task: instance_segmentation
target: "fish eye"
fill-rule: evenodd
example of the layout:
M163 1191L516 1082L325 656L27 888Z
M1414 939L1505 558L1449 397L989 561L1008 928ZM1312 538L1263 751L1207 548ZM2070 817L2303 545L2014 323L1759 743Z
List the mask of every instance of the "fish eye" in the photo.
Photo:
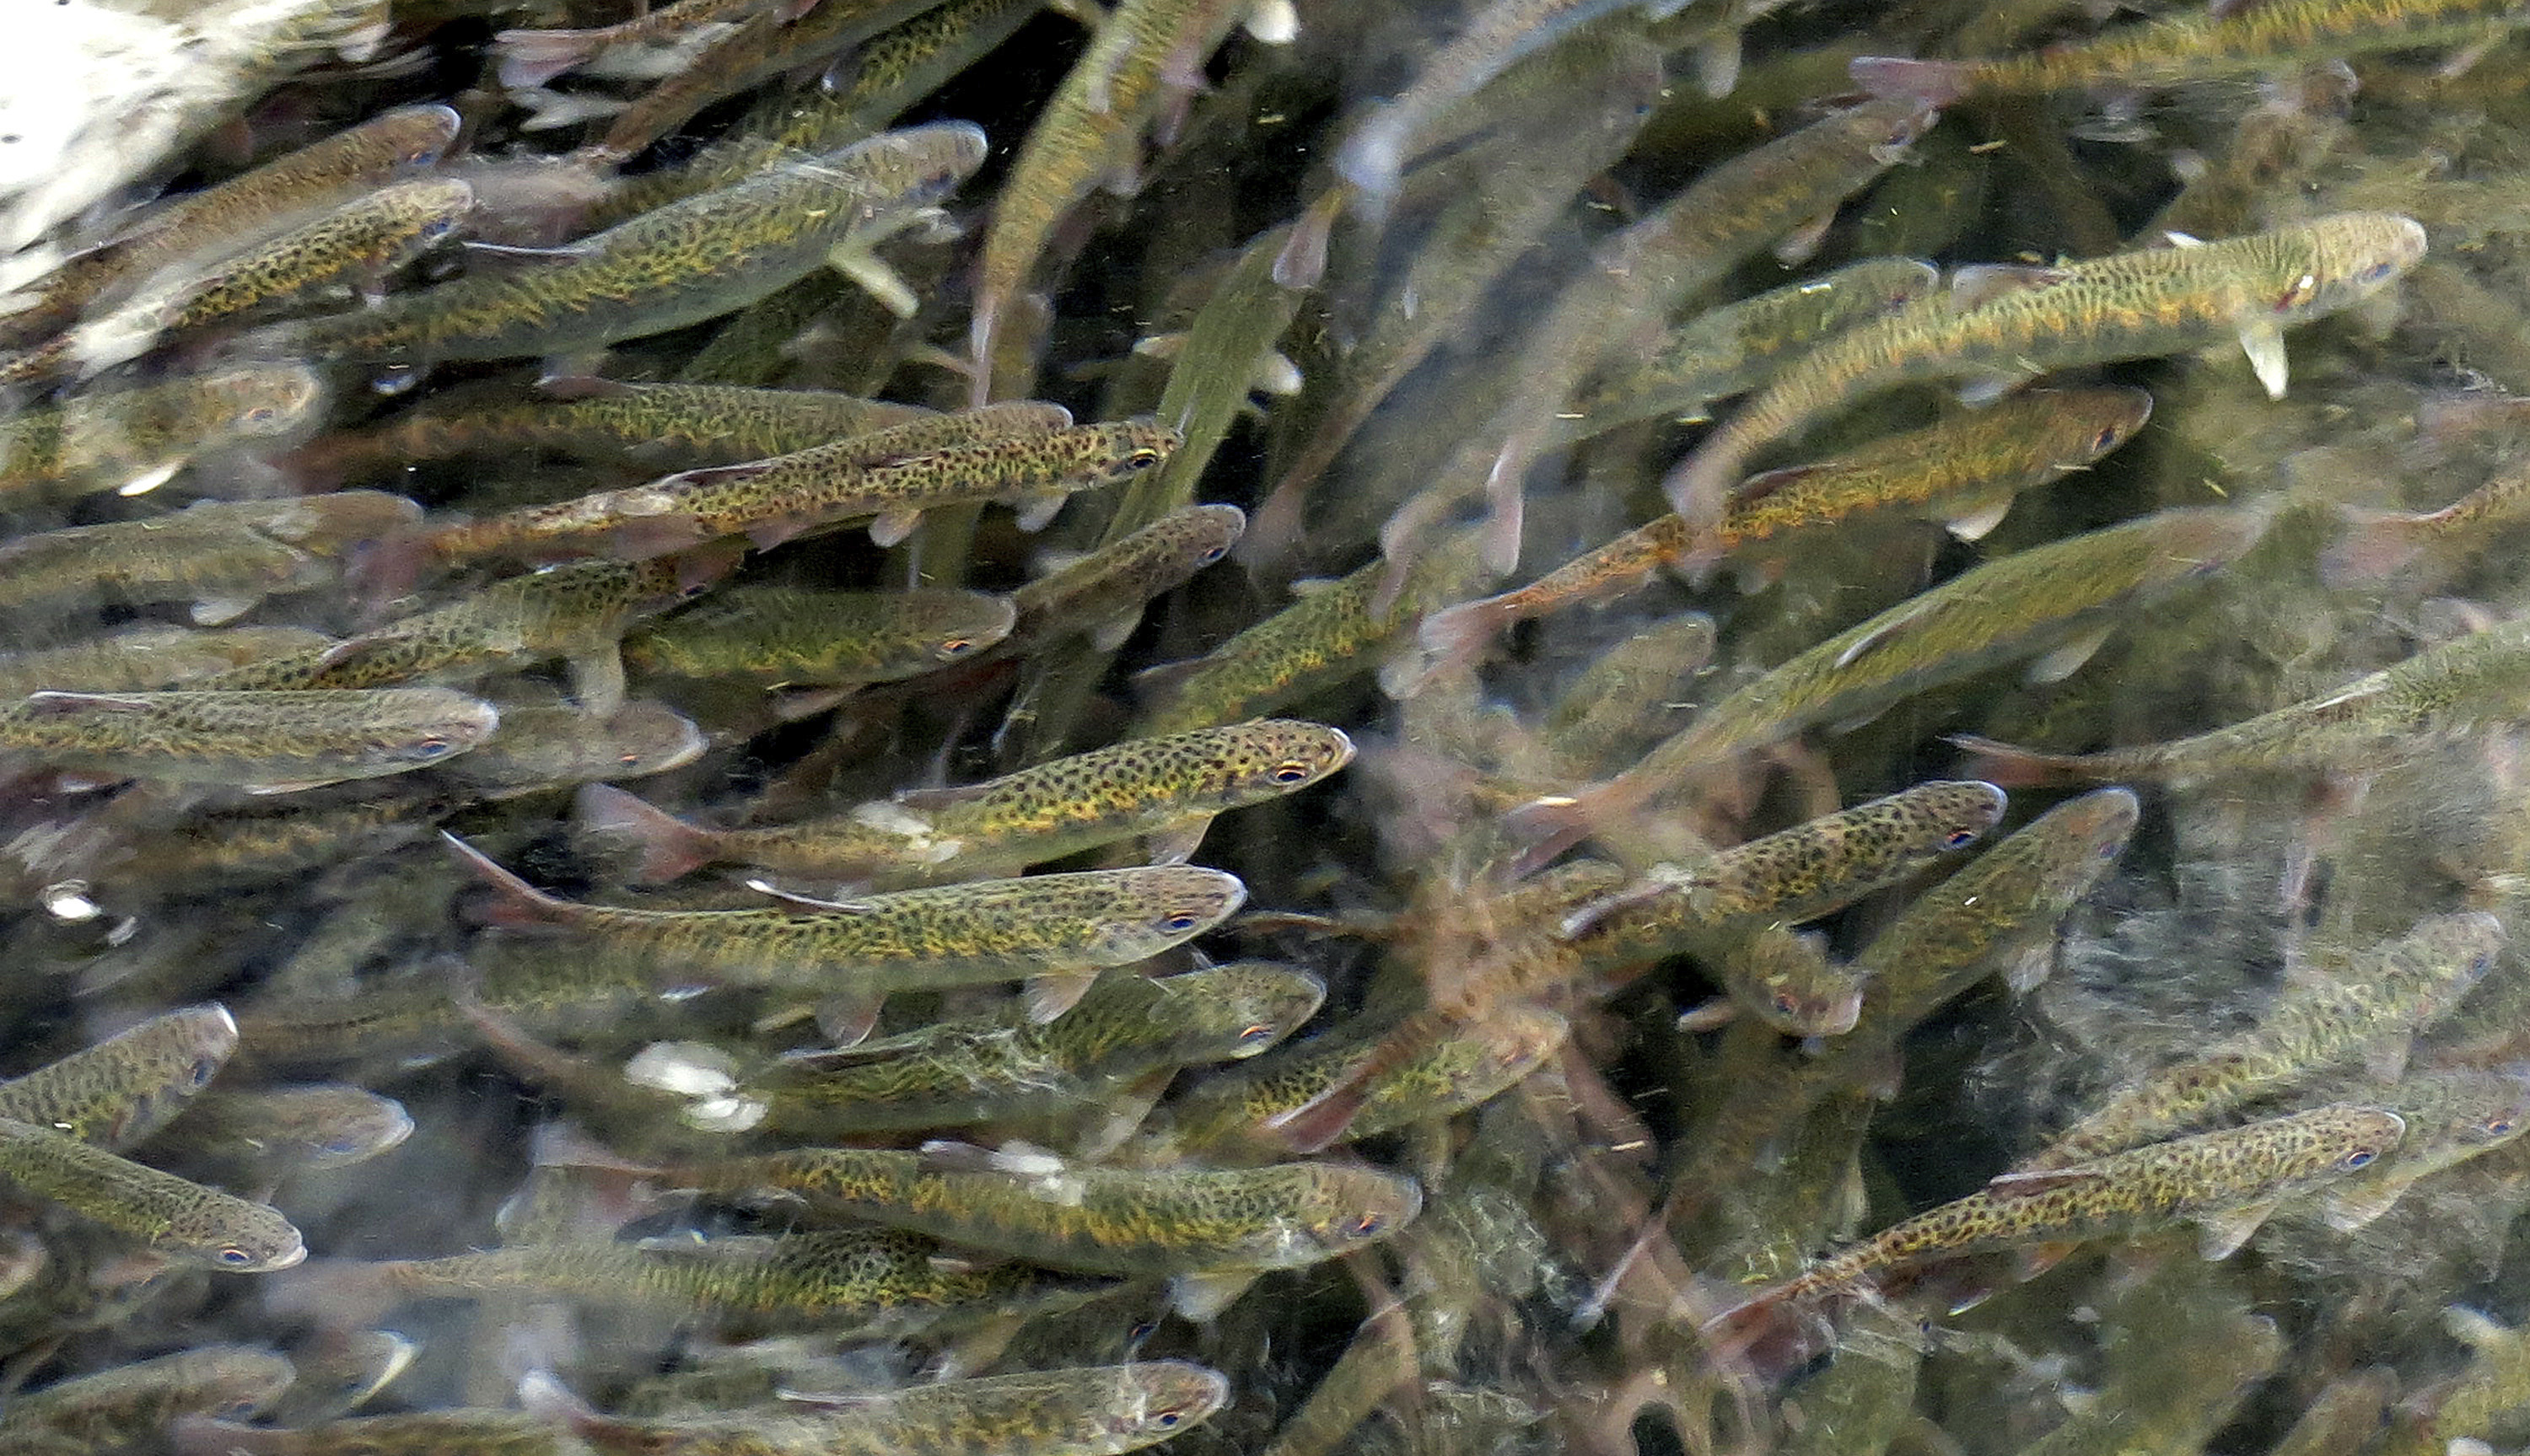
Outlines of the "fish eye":
M2488 1135L2500 1137L2508 1135L2515 1125L2514 1118L2499 1115L2486 1118L2481 1126Z
M1797 1012L1798 1004L1795 998L1788 993L1780 992L1775 994L1772 999L1772 1006L1778 1014L1788 1016Z
M2392 270L2392 265L2387 260L2378 260L2364 267L2357 275L2357 282L2366 285L2377 283L2389 276Z
M942 656L952 658L964 655L972 651L978 645L974 639L961 637L945 640L940 645L939 651Z
M253 1263L253 1257L248 1250L235 1246L225 1246L216 1253L215 1257L220 1264L234 1267L243 1267Z
M1295 784L1306 781L1310 775L1310 767L1305 763L1295 760L1287 760L1277 765L1269 774L1274 782L1282 784Z
M452 746L451 741L444 736L432 735L415 740L412 750L414 756L424 758L435 758L448 752Z
M1215 546L1205 550L1199 558L1199 564L1204 565L1216 564L1228 555L1228 548L1224 546Z
M1953 849L1963 847L1975 841L1979 833L1973 829L1961 828L1952 831L1944 837L1943 848Z
M217 1072L221 1063L209 1057L194 1058L187 1070L187 1082L191 1087L197 1088L205 1086Z
M2091 447L2095 452L2105 452L2111 449L2118 442L2120 435L2117 427L2111 426L2102 429L2094 438Z
M1153 1417L1154 1424L1164 1429L1172 1429L1180 1424L1182 1418L1182 1411L1177 1408L1163 1409Z
M1163 458L1158 451L1145 447L1133 451L1124 458L1121 463L1123 468L1128 471L1137 472L1161 463Z
M1379 1234L1388 1225L1385 1216L1376 1213L1366 1213L1357 1216L1348 1227L1350 1235L1357 1238L1367 1238Z
M350 1134L346 1134L327 1141L320 1145L320 1152L330 1157L348 1157L360 1151L362 1144L361 1140Z
M279 411L272 406L262 405L247 409L242 416L243 423L249 426L260 427L272 424L279 416Z
M2372 1163L2377 1158L2376 1151L2365 1149L2358 1149L2346 1155L2339 1162L2339 1166L2348 1170L2359 1169Z
M1181 912L1164 918L1157 922L1159 929L1168 934L1175 935L1189 933L1198 928L1201 923L1197 917L1189 913Z

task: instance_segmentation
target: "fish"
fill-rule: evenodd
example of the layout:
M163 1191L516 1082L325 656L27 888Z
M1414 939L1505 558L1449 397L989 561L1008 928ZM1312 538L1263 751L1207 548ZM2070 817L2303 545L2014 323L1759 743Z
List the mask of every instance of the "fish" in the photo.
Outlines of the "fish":
M213 187L182 195L148 212L94 248L79 254L39 282L37 300L0 320L0 338L23 343L66 327L94 301L209 248L247 245L284 224L348 193L387 184L400 175L434 164L454 144L462 124L458 113L446 104L428 103L388 109Z
M2488 732L2530 714L2530 674L2523 670L2530 650L2530 620L2514 620L2463 635L2327 692L2205 733L2159 743L2088 754L2050 754L1968 734L1953 735L1950 741L1973 754L1977 772L2006 784L2110 779L2184 783L2246 774L2352 775L2372 772L2428 746Z
M143 282L136 295L102 316L85 321L44 346L0 364L0 384L75 375L82 380L149 351L163 338L306 299L324 290L347 286L375 293L389 274L449 238L476 203L471 188L462 180L435 178L395 184L332 209L314 220L207 264L186 264Z
M1801 1037L1840 1036L1852 1030L1860 1018L1864 985L1851 969L1829 958L1819 936L1798 934L1778 926L1759 930L1723 948L1716 957L1717 974L1733 1006L1751 1013L1783 1035ZM1713 1014L1690 1011L1690 1020Z
M1848 1296L1902 1268L1932 1260L1994 1250L2021 1251L2025 1276L2035 1276L2082 1242L2134 1237L2190 1221L2199 1225L2201 1252L2210 1259L2226 1258L2249 1238L2280 1202L2319 1191L2395 1152L2406 1128L2397 1114L2360 1103L2335 1105L2158 1144L2045 1172L2001 1174L1980 1191L1907 1218L1702 1321L1708 1340L1737 1338L1771 1311Z
M302 450L294 462L338 478L396 469L412 462L545 449L591 458L619 457L654 464L664 459L682 467L738 463L795 452L934 416L928 409L826 391L758 389L715 385L641 383L576 377L541 382L525 395L510 384L468 390L462 386L375 427L336 433Z
M444 607L390 622L315 651L267 659L198 680L201 690L257 692L377 689L417 681L467 682L501 670L559 658L568 662L578 702L590 713L609 718L624 705L625 680L618 644L631 625L697 594L733 564L728 558L696 555L632 563L602 561L570 563L496 582Z
M260 364L233 367L134 388L81 393L65 404L25 409L0 422L0 493L114 491L125 496L142 495L173 478L194 460L233 449L279 442L313 423L324 394L318 376L304 364Z
M1113 1456L1161 1442L1205 1421L1229 1401L1230 1381L1216 1371L1184 1361L1160 1361L944 1380L881 1394L833 1394L789 1390L782 1411L639 1420L596 1412L541 1383L522 1392L529 1407L548 1410L594 1451L734 1456L921 1456L986 1449L1014 1456Z
M410 1367L419 1348L414 1341L387 1330L324 1331L309 1341L293 1347L290 1359L295 1378L263 1411L264 1420L283 1428L310 1426L333 1421L361 1406Z
M1227 557L1244 529L1245 515L1234 505L1187 506L1087 554L1062 562L1012 591L1010 598L1016 620L998 650L985 657L1016 655L1084 634L1099 651L1114 651L1140 621L1145 606Z
M671 772L697 760L709 745L692 721L656 703L632 700L605 717L576 707L504 705L500 727L485 743L433 771L434 778L458 784L473 796L495 801L580 783L646 777Z
M1200 67L1245 14L1257 18L1251 29L1287 40L1297 27L1289 5L1272 0L1122 0L1099 24L1088 49L1075 61L1022 141L1005 182L978 260L970 333L971 404L982 404L995 399L992 369L999 331L1065 215L1101 183L1132 174L1135 160L1128 152L1172 93L1191 86Z
M678 0L670 5L612 26L582 29L504 29L494 34L489 52L497 59L501 84L514 89L541 85L559 75L603 61L608 74L673 75L702 43L726 31L735 22L762 9L786 24L816 7L816 0ZM636 52L629 58L610 54L618 50Z
M112 1151L145 1142L203 1091L238 1047L238 1024L224 1005L207 1003L162 1013L82 1051L0 1083L0 1116L52 1129Z
M1789 358L1851 327L1933 293L1941 276L1935 266L1911 257L1866 258L1812 278L1696 313L1636 357L1607 359L1574 393L1545 438L1547 447L1569 445L1623 426L1663 418L1700 418L1709 404L1759 385Z
M1139 836L1152 863L1182 863L1196 850L1214 815L1306 788L1347 766L1354 752L1349 738L1338 729L1296 720L1262 721L1134 740L1049 762L977 784L899 793L834 818L776 828L710 831L679 823L619 790L592 786L578 800L584 831L630 835L642 846L641 880L668 881L709 862L731 861L802 877L844 879L925 869L973 877L1008 872Z
M252 1414L277 1398L294 1377L292 1362L274 1351L246 1345L213 1344L137 1362L15 1394L0 1421L0 1439L15 1441L60 1436L82 1443L88 1449L107 1450L146 1444L157 1439L172 1419L190 1413Z
M291 1267L305 1259L306 1250L298 1231L276 1211L129 1160L57 1130L0 1116L0 1179L22 1193L53 1203L137 1241L152 1253L180 1266L242 1273L267 1272Z
M1853 402L1903 384L1965 378L1978 396L1999 393L2051 370L2197 350L2236 338L2270 398L2282 398L2287 376L2282 330L2350 307L2392 284L2426 254L2426 231L2412 219L2390 213L2354 211L2200 245L2148 248L2024 273L1987 271L1955 281L1952 291L1851 328L1787 367L1697 446L1663 482L1673 510L1709 530L1751 456Z
M1572 909L1560 927L1586 964L1611 972L1667 958L1725 937L1813 920L1911 875L1974 843L2000 823L2008 805L2005 791L1980 781L1933 781L1716 852L1700 864L1656 866L1641 882Z
M174 1448L185 1456L233 1456L242 1452L267 1456L579 1456L586 1448L548 1416L512 1409L455 1407L444 1409L337 1419L290 1429L182 1417L173 1426Z
M768 689L852 688L898 680L975 659L1010 633L1018 617L1008 597L941 587L916 587L897 592L851 592L776 586L741 586L628 636L624 648L625 664L638 674L700 680L740 680ZM829 701L832 694L802 694L811 703Z
M266 597L339 581L344 560L365 543L379 541L420 519L419 508L404 497L361 491L273 501L198 502L175 513L22 535L0 545L0 605L23 613L192 601L193 620L206 626L233 620Z
M229 1186L270 1185L301 1171L342 1168L378 1157L402 1145L415 1128L412 1116L398 1101L346 1084L269 1087L252 1091L219 1091L198 1100L161 1133L172 1162Z
M2396 1153L2356 1177L2331 1188L2319 1201L2323 1221L2336 1232L2350 1233L2384 1215L2419 1181L2507 1145L2530 1129L2530 1068L2517 1063L2485 1070L2464 1068L2414 1073L2390 1089L2368 1089L2359 1094L2405 1119L2409 1131Z
M1050 1273L1014 1262L979 1264L957 1257L933 1239L897 1229L851 1228L767 1235L665 1237L635 1242L598 1240L517 1244L493 1250L429 1259L311 1267L297 1293L270 1296L286 1303L323 1303L354 1291L395 1297L471 1297L520 1292L572 1299L605 1307L660 1310L725 1328L805 1327L831 1333L851 1331L874 1337L1066 1303L1111 1288L1112 1281Z
M2386 1082L2403 1069L2408 1041L2451 1008L2491 968L2507 939L2501 921L2483 911L2421 920L2407 935L2354 957L2335 974L2314 971L2284 985L2251 1030L2217 1041L2200 1052L2143 1076L2065 1129L2020 1166L2033 1171L2091 1162L2213 1118L2346 1061L2363 1061Z
M1328 1163L1292 1162L1241 1169L1124 1169L1068 1163L1038 1150L990 1152L961 1144L933 1144L918 1152L812 1148L641 1169L666 1187L719 1194L775 1196L819 1211L929 1234L960 1245L1018 1257L1046 1267L1097 1274L1168 1277L1178 1281L1181 1310L1214 1274L1245 1274L1309 1266L1391 1237L1421 1209L1420 1187L1411 1177Z
M2510 470L2502 473L2450 505L2431 512L2412 513L2347 509L2345 533L2324 551L2319 562L2323 580L2333 587L2344 587L2390 576L2423 554L2441 548L2467 550L2489 531L2516 518L2530 494L2530 471Z
M178 627L144 627L119 631L65 647L0 656L0 700L15 699L39 690L112 692L170 688L271 656L328 648L335 640L305 628L249 626L196 630Z
M0 710L0 749L73 776L109 782L132 778L274 794L336 782L411 772L473 747L490 736L499 718L491 704L450 689L430 687L313 694L279 691L184 690L112 694L38 692Z
M510 270L481 272L391 299L362 313L275 326L238 341L248 353L401 364L589 353L613 344L699 322L743 306L872 242L943 196L982 163L986 143L981 130L963 122L945 122L884 135L826 156L780 166L725 189L654 211Z
M1265 962L1236 962L1160 978L1124 974L1100 977L1066 1015L1048 1024L1031 1021L1022 1007L996 1016L941 1021L920 1030L846 1049L794 1052L760 1071L707 1083L684 1114L688 1124L713 1131L748 1127L790 1138L816 1138L1042 1118L1053 1113L1093 1110L1139 1079L1183 1065L1255 1056L1276 1046L1314 1014L1327 995L1324 982L1305 972Z
M2268 3L2184 12L2011 56L1963 61L1911 61L1886 57L1858 57L1849 67L1853 81L1878 94L1901 94L1943 103L1973 97L2041 93L2103 85L2155 86L2277 70L2376 52L2493 40L2508 28L2530 22L2509 0L2274 0Z
M1717 528L1701 537L1686 516L1666 514L1514 591L1434 612L1419 628L1422 645L1444 665L1461 663L1512 624L1568 606L1604 603L1647 583L1664 568L1696 571L1726 559L1755 573L1778 572L1807 531L1863 519L1895 517L1939 520L1959 539L1979 540L2000 521L2019 493L2080 469L2123 445L2150 419L2152 399L2140 389L2038 391L1921 429L1902 432L1827 461L1763 472L1737 486Z
M2244 554L2263 534L2267 519L2255 511L2202 508L2162 512L2022 552L1970 570L1820 643L1730 695L1612 781L1522 805L1511 817L1511 829L1530 840L1535 859L1588 836L1590 825L1652 803L1685 775L1719 773L1744 755L1819 724L1859 723L1908 696L2016 659L2040 657L2035 674L2043 681L2068 674L2092 654L2121 615L2220 569Z
M1085 872L899 891L841 902L812 901L771 909L674 911L575 904L543 895L450 835L445 840L496 893L495 922L515 928L544 927L587 936L668 974L698 974L714 981L813 990L833 1003L856 1002L852 1020L864 1031L888 992L1027 978L1033 1019L1050 1022L1075 1003L1101 969L1142 961L1211 929L1238 909L1246 891L1236 876L1186 865Z

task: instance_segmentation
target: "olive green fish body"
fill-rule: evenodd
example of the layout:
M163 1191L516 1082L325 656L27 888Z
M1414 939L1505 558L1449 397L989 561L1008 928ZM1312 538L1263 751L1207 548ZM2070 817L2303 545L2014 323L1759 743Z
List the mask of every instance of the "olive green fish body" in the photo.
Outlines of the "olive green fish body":
M12 1440L54 1434L78 1438L93 1450L122 1449L156 1441L174 1418L197 1412L246 1413L261 1408L277 1397L293 1378L292 1363L273 1351L239 1345L210 1345L125 1366L15 1395L0 1422L0 1439Z
M184 685L257 660L329 647L333 640L307 629L284 627L241 627L204 630L178 628L138 628L60 648L0 656L0 700L16 699L37 691L118 692L161 689Z
M1881 1273L1922 1261L1966 1253L2136 1236L2191 1218L2221 1217L2324 1187L2393 1153L2405 1131L2398 1115L2365 1105L2338 1104L2295 1114L2159 1144L2055 1171L1999 1178L1986 1189L1903 1221L1821 1263L1764 1297L1769 1303L1805 1299L1853 1287Z
M268 336L272 346L293 353L327 359L456 360L578 353L702 321L745 305L818 269L837 248L887 218L936 201L983 160L983 135L967 123L944 123L876 137L831 156L780 166L725 189L656 210L571 245L553 260L509 272L477 274L391 300L361 315L284 327Z
M1939 282L1938 269L1912 258L1875 258L1701 313L1664 337L1657 348L1637 359L1613 359L1580 389L1550 436L1552 443L1568 444L1627 424L1659 418L1698 414L1712 403L1758 385L1786 360L1853 326L1930 294Z
M189 1266L238 1272L269 1271L297 1265L306 1253L299 1234L276 1211L125 1159L66 1133L0 1116L0 1178L18 1191L52 1202L146 1245L152 1252Z
M21 609L77 604L135 606L192 598L200 620L225 620L263 596L326 583L337 577L340 558L363 542L378 540L419 519L418 508L403 498L371 492L351 492L282 501L203 502L172 513L136 521L78 527L18 537L0 548L0 605Z
M1575 937L1576 948L1588 964L1612 970L1690 950L1709 938L1811 920L1907 877L1974 841L1999 823L2008 804L2002 791L1977 780L1932 782L1718 852L1701 865L1664 867L1651 878L1657 890L1649 895L1619 895L1613 908L1590 916Z
M1224 505L1189 506L1018 587L1010 596L1017 618L1011 632L994 656L1011 655L1086 632L1095 644L1118 643L1138 620L1144 604L1187 581L1198 571L1226 557L1242 532L1246 516L1236 507Z
M635 701L603 716L576 707L511 705L503 708L501 726L486 742L437 771L436 778L452 781L484 799L501 799L547 789L666 773L688 764L703 753L708 743L693 722L658 704Z
M2448 1010L2487 972L2504 942L2503 926L2491 914L2473 912L2427 919L2406 936L2363 955L2337 975L2288 984L2252 1031L2220 1041L2200 1053L2146 1076L2069 1128L2026 1164L2039 1169L2086 1162L2141 1145L2237 1107L2250 1100L2340 1063L2385 1052L2402 1052L2410 1037Z
M445 688L397 688L316 695L296 692L185 690L121 694L36 693L0 712L0 746L56 769L83 775L232 786L259 792L408 772L470 748L490 736L499 717L490 704Z
M1128 974L1103 976L1072 1010L1054 1022L1038 1024L1019 1009L988 1020L942 1023L903 1037L784 1062L738 1083L731 1105L759 1105L763 1129L798 1139L949 1126L1029 1117L1090 1105L1106 1093L1162 1068L1259 1054L1305 1022L1325 998L1325 986L1314 976L1273 965L1239 962L1160 979Z
M838 1396L829 1404L807 1396L780 1411L650 1422L588 1414L574 1417L571 1427L596 1450L634 1453L682 1452L696 1456L949 1456L989 1451L1011 1456L1115 1456L1165 1440L1206 1419L1229 1399L1229 1381L1214 1371L1185 1362L1165 1361L1098 1368L1058 1370L942 1381L878 1395Z
M1959 739L2005 782L2039 782L2049 778L2149 780L2183 783L2247 773L2364 773L2384 766L2434 742L2485 731L2530 714L2530 622L2512 621L2454 639L2325 694L2203 734L2153 745L2079 755L2047 755L1965 735Z
M936 1154L808 1149L662 1170L670 1181L714 1192L771 1191L804 1200L809 1207L931 1234L959 1244L1016 1255L1049 1267L1125 1275L1173 1274L1225 1268L1273 1269L1316 1263L1392 1234L1420 1210L1420 1192L1413 1180L1366 1169L1316 1163L1286 1163L1251 1169L1141 1171L1087 1167L957 1167L940 1165Z
M145 1139L182 1110L209 1082L236 1048L239 1028L227 1009L215 1003L166 1012L81 1052L0 1083L0 1117L50 1128L109 1149L129 1147Z
M1016 619L1008 598L946 588L917 587L899 592L846 592L771 586L736 587L636 634L625 643L625 663L636 672L695 679L738 678L770 687L784 685L857 686L900 679L969 659L1003 639Z
M2272 396L2283 391L2281 329L2349 307L2394 280L2424 255L2425 233L2413 220L2386 213L2341 213L2264 233L2198 245L2133 250L2043 271L2023 286L1969 303L1952 297L1933 297L1848 330L1786 368L1697 448L1666 483L1674 507L1694 520L1712 520L1750 456L1862 398L1907 383L1966 378L1992 384L2015 384L2050 370L2193 351L2237 337L2247 347Z
M0 491L64 488L143 493L194 458L233 447L280 439L312 419L323 393L318 378L302 364L247 365L128 390L83 392L66 404L27 409L0 424Z
M216 1093L195 1103L165 1133L168 1150L187 1170L219 1168L222 1181L242 1186L253 1181L271 1182L301 1171L348 1166L388 1152L403 1143L414 1129L413 1121L400 1102L358 1088L341 1085L309 1085Z
M363 1273L390 1289L411 1295L467 1296L522 1292L699 1315L721 1324L807 1324L824 1330L903 1328L946 1316L981 1317L1085 1288L1077 1279L1061 1279L1011 1262L980 1268L949 1256L942 1245L916 1233L873 1228L791 1233L767 1237L519 1245L485 1252L368 1266Z

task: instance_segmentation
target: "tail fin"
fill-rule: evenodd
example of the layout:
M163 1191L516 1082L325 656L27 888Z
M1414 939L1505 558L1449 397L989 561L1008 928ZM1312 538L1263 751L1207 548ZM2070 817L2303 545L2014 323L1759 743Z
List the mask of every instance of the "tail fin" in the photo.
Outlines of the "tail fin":
M1970 69L1965 63L1870 56L1854 58L1848 65L1849 79L1874 96L1886 99L1916 99L1935 107L1947 106L1965 95Z
M2438 514L2419 514L2347 511L2347 530L2320 556L2320 569L2324 583L2337 588L2389 576L2409 563L2427 547Z
M1978 779L2006 789L2085 782L2091 777L2083 768L2084 755L2055 754L2023 748L1972 734L1948 734L1944 740L1974 755L1963 767L1963 777Z
M628 791L606 784L588 784L579 789L576 803L578 827L582 834L596 837L620 837L632 839L639 849L637 883L654 884L677 879L718 858L717 836L665 813Z
M581 908L541 892L454 835L443 831L441 837L468 868L495 894L479 911L485 924L514 929L565 927L578 924L581 917Z
M1466 665L1482 653L1499 634L1519 620L1504 595L1457 604L1425 617L1418 630L1419 645L1432 657L1435 671Z
M540 86L585 63L596 54L602 43L597 31L557 29L507 29L495 34L491 49L498 60L498 75L503 86L513 88Z

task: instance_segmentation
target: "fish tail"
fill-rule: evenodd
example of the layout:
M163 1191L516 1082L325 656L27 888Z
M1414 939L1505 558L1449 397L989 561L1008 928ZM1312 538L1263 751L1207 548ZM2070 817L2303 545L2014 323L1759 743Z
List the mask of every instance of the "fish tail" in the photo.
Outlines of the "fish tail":
M361 604L363 620L374 620L386 617L395 603L413 594L424 574L442 558L436 532L414 528L400 530L357 549L346 575L356 599Z
M1505 594L1451 606L1426 616L1416 633L1422 649L1433 658L1435 670L1465 665L1481 654L1494 638L1518 620L1513 602Z
M1628 808L1628 795L1612 781L1573 793L1545 796L1515 807L1505 814L1502 827L1514 843L1524 846L1512 868L1513 876L1525 876L1541 868L1565 851L1586 840L1609 816Z
M1875 56L1857 57L1847 65L1850 79L1873 96L1884 99L1916 99L1935 107L1947 106L1965 95L1970 68L1963 63Z
M660 1170L617 1156L566 1121L553 1121L536 1128L531 1145L531 1163L538 1168L554 1167L589 1170L642 1179L659 1177Z
M1820 1352L1833 1339L1833 1314L1809 1278L1799 1277L1764 1288L1702 1319L1699 1325L1708 1364L1748 1370L1770 1381L1784 1377Z
M589 836L630 838L638 846L637 883L653 884L676 880L717 857L717 836L673 817L629 792L607 784L587 784L578 791L576 805L578 830Z
M581 917L578 907L541 892L454 835L442 831L442 838L476 877L496 893L479 911L486 924L514 929L575 926Z
M2435 519L2434 515L2348 511L2345 533L2322 552L2319 565L2324 583L2334 588L2389 576L2423 552Z
M507 29L495 35L491 48L498 61L498 76L504 87L536 87L580 66L595 55L603 42L595 31L566 29Z
M1948 734L1944 740L1974 755L1964 767L1963 777L1982 780L2004 789L2083 782L2095 776L2087 771L2085 755L2058 754L2023 748L1975 734Z
M1714 542L1728 500L1746 455L1727 426L1702 443L1671 471L1663 482L1663 491L1674 512L1691 527L1685 561L1708 564L1719 557Z

